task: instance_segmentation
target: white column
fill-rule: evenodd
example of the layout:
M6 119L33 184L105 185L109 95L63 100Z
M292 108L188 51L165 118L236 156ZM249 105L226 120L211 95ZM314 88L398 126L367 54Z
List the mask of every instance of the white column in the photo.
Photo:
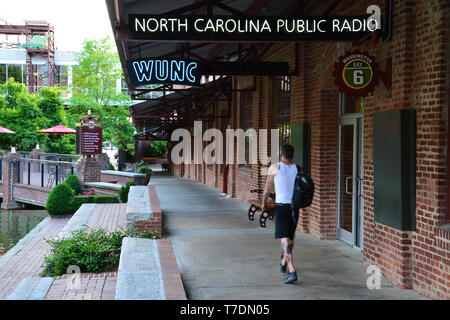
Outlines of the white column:
M72 67L70 64L68 67L68 90L69 88L68 96L69 98L72 97L72 86L73 80L72 82L73 78Z

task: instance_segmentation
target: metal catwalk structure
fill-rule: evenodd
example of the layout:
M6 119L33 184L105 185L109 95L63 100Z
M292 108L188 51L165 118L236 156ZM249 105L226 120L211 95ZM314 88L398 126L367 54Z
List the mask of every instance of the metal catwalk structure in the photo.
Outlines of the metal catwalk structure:
M54 27L46 21L26 20L24 25L0 24L0 35L13 36L25 36L26 44L17 43L17 47L26 49L26 85L30 93L38 91L42 87L49 87L54 86L56 75L55 58Z

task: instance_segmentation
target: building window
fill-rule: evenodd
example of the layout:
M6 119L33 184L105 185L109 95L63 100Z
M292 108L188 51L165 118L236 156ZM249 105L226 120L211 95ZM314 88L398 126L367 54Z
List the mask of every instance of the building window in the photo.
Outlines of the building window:
M290 117L291 113L290 106L291 82L290 76L284 76L280 77L277 77L275 81L275 91L274 89L275 97L274 117L275 123L275 128L279 129L279 141L280 151L282 143L291 143L291 132Z
M240 121L240 127L244 132L249 129L253 128L253 92L241 92L240 95L239 111ZM246 167L251 168L249 156L249 152L250 146L249 139L248 135L245 138L245 164L239 164L239 167Z

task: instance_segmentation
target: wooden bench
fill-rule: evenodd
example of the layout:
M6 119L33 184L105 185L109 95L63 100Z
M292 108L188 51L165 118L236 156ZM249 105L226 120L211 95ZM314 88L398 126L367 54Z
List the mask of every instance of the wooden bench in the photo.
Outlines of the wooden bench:
M266 227L266 219L272 220L274 219L275 197L275 193L270 193L268 198L265 203L266 206L264 210L262 210L261 205L261 200L249 200L250 207L248 210L248 216L250 221L254 221L254 216L257 211L261 211L259 222L261 227ZM255 189L249 191L252 193L263 194L263 189Z

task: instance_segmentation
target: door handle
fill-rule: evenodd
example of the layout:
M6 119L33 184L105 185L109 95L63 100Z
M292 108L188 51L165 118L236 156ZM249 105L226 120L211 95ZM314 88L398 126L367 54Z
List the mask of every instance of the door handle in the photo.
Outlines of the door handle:
M363 196L362 191L362 187L363 179L361 178L357 178L358 185L357 183L358 189L358 196Z
M353 193L351 190L349 193L348 188L348 182L351 178L353 181L353 176L349 176L345 178L346 183L345 184L345 193L349 195L352 195Z

